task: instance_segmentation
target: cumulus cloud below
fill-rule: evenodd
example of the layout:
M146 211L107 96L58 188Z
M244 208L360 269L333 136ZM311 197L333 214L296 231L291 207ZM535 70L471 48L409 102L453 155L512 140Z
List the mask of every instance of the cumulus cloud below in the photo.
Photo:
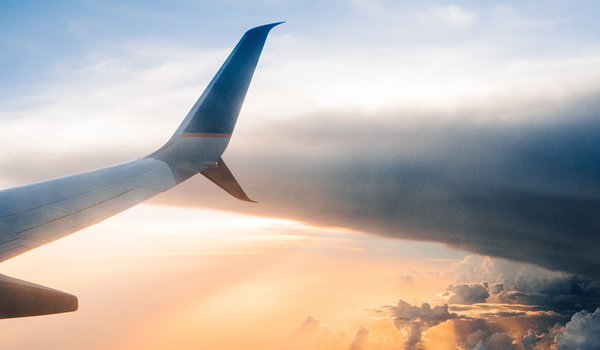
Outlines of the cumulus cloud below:
M452 284L444 292L439 294L437 302L446 303L432 307L428 302L418 306L400 300L397 305L384 305L377 308L364 308L377 314L388 312L387 320L391 321L402 336L402 349L425 349L429 341L427 334L444 324L452 326L459 349L504 350L596 349L600 344L600 286L592 280L580 278L565 273L548 271L535 266L480 256L470 256L454 266L455 279L466 283ZM485 281L478 283L472 281L480 277L493 277L496 283L492 284ZM520 294L520 298L510 299L498 298L504 293Z
M377 349L384 350L398 348L394 340L384 336L372 337L370 329L363 325L359 325L356 332L352 332L341 326L332 326L324 324L313 316L309 314L306 319L299 325L292 335L280 349L283 350L310 350L314 349L331 350L362 350Z
M457 315L449 312L448 305L438 306L431 307L429 303L423 303L420 307L412 305L400 299L397 305L388 307L391 312L390 316L393 320L394 326L399 330L404 332L405 338L403 345L405 349L417 349L422 347L423 339L423 335L428 329L448 320L456 317Z
M355 333L342 326L333 327L323 324L310 314L299 326L283 349L346 349L413 350L442 348L444 340L438 335L452 333L452 347L461 350L524 350L597 349L600 345L600 286L592 280L561 272L554 272L531 265L517 263L495 258L473 255L455 264L451 273L456 280L431 303L413 304L400 300L395 304L361 308L370 315L370 322L391 322L397 332L396 337L377 335L364 325L360 325ZM504 293L519 294L520 298L499 298ZM491 282L474 282L481 277L492 278ZM419 284L419 277L414 281Z
M596 349L600 348L600 307L593 313L584 310L574 315L569 323L566 324L563 333L558 334L556 338L557 350L571 350L580 349L578 350Z

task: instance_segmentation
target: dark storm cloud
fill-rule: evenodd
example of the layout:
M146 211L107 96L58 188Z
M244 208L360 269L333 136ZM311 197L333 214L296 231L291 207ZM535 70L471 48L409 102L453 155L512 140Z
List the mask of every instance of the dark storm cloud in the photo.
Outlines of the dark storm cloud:
M240 132L238 144L232 144L224 158L242 185L261 204L250 207L211 197L209 205L266 215L276 215L323 225L342 226L389 237L440 242L458 249L536 264L547 268L600 277L600 126L598 95L567 104L542 103L536 108L484 110L466 110L437 118L411 111L389 111L382 115L351 114L326 114L278 123L249 133ZM186 194L178 190L178 201Z

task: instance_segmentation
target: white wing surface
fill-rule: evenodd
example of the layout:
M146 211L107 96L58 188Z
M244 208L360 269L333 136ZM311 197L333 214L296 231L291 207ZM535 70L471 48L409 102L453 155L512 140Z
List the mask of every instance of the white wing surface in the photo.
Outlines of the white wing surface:
M144 158L109 167L0 191L0 262L8 259L102 221L171 188L197 174L201 173L236 198L252 202L245 194L221 158L228 144L253 74L269 31L280 22L250 29L244 35L170 140L159 150ZM77 299L72 295L5 276L0 275L0 318L19 317L73 311L77 310Z
M162 161L144 158L123 164L15 188L0 192L0 260L5 260L99 222L146 200L176 185L171 169Z

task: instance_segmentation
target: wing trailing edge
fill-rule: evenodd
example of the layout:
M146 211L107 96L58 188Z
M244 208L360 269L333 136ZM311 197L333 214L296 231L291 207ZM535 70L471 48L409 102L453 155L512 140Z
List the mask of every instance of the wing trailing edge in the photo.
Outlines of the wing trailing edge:
M207 168L202 171L201 174L218 186L234 197L240 200L248 202L257 203L257 202L250 199L245 193L237 181L224 162L222 158L219 158L215 165Z

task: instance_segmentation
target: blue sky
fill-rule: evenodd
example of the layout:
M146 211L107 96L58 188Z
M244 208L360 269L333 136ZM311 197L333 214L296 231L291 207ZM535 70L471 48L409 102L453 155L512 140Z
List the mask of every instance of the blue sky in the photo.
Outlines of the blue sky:
M444 2L343 1L319 2L259 1L250 3L241 1L209 2L181 1L165 2L108 2L68 1L46 2L40 1L2 3L0 45L3 53L0 63L3 73L2 94L56 78L51 74L52 68L98 52L106 53L120 45L137 45L141 43L172 44L188 47L226 48L245 30L256 25L283 20L288 22L278 35L295 35L318 41L320 46L332 48L341 46L358 52L375 47L407 46L413 48L438 45L443 46L480 42L502 48L504 60L526 57L566 57L578 55L583 48L596 46L598 38L598 4L592 1L566 2L562 1L488 2L465 1L448 3ZM454 18L451 11L444 12L446 6L455 6Z

